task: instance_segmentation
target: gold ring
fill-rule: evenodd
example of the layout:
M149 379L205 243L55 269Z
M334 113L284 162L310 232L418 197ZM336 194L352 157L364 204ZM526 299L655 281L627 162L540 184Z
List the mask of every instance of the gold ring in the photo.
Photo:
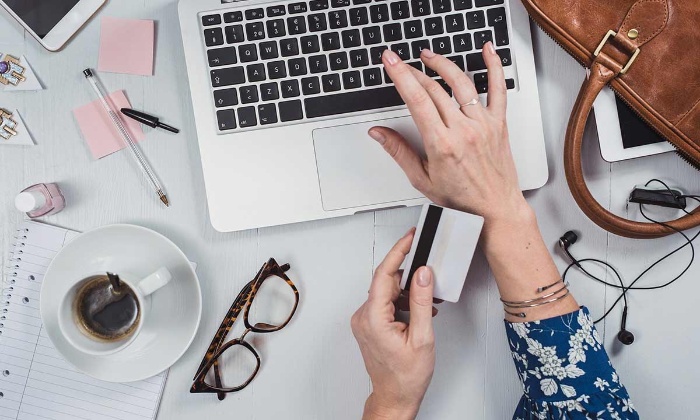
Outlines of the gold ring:
M471 106L475 105L479 103L479 99L477 98L473 98L472 100L467 103L463 104L460 104L460 108L467 106Z

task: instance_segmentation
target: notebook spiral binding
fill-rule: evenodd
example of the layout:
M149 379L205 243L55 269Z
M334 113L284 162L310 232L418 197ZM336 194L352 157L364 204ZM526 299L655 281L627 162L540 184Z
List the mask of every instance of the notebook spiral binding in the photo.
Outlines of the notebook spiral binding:
M8 314L8 308L11 304L10 300L13 296L14 286L19 275L18 270L20 267L19 263L22 261L23 248L29 232L29 228L17 229L13 237L14 241L10 246L9 257L5 266L5 272L3 275L3 287L0 291L0 314ZM0 321L7 319L5 315L0 315ZM0 334L2 334L3 323L0 323ZM33 280L33 276L29 275L28 280Z

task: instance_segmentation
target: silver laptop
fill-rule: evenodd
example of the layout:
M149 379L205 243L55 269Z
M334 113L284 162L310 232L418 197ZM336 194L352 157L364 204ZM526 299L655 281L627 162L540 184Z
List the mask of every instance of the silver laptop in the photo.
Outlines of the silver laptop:
M428 201L409 184L398 166L366 132L373 125L389 126L399 131L420 151L422 142L404 104L381 66L381 52L388 47L414 66L436 78L417 58L423 47L449 57L469 74L485 101L488 87L481 49L484 43L492 39L504 65L509 92L508 117L513 152L522 190L539 188L547 181L548 173L528 16L519 1L497 0L308 0L272 1L180 0L179 15L211 221L215 229L225 232L341 216L388 208L419 205Z

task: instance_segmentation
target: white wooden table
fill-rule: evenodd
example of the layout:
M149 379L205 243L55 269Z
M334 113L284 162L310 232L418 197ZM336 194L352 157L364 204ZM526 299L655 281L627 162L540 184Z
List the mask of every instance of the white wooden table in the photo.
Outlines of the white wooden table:
M97 65L100 23L96 18L60 53L47 52L4 15L0 29L0 51L26 55L47 89L31 93L0 93L0 108L19 109L38 145L34 147L0 147L0 242L5 260L12 233L24 216L13 208L13 196L23 188L37 182L59 182L69 201L65 211L44 221L82 231L110 223L132 223L149 227L170 237L198 266L205 309L198 335L187 353L171 368L158 419L233 418L358 419L371 386L349 327L350 316L365 298L373 269L391 245L418 219L418 209L401 209L330 220L227 234L218 233L209 225L203 182L174 0L111 1L99 15L157 20L155 77L102 74L102 79L110 90L125 89L134 108L151 111L184 130L178 136L151 130L142 146L166 187L173 206L167 209L145 192L127 156L120 153L95 162L91 159L70 110L91 100L80 70ZM506 343L497 291L482 254L476 257L460 303L442 305L437 323L437 364L433 381L419 416L426 419L509 419L521 393ZM685 410L697 397L700 365L695 358L700 342L695 320L700 287L700 265L695 265L678 284L660 291L631 293L628 328L636 334L636 343L624 349L616 340L620 311L615 309L604 326L606 347L644 418L688 418ZM648 241L634 241L607 234L584 217L571 198L563 175L562 146L567 119L584 71L544 34L535 28L534 39L550 172L548 185L526 195L538 215L543 234L553 253L559 236L571 228L582 232L580 241L572 250L576 256L605 258L619 268L628 281L681 240L677 237ZM292 265L291 275L300 288L301 306L293 322L285 331L254 340L263 359L262 370L251 386L219 403L214 395L193 395L188 392L193 374L224 313L241 287L270 255ZM690 192L700 192L700 177L673 154L610 165L600 159L594 130L590 130L585 167L594 195L616 211L638 217L636 208L625 209L625 200L632 186L658 176ZM597 316L618 294L575 273L570 279L577 298ZM649 285L665 281L685 264L691 252L684 250L639 283ZM557 254L556 263L563 268L567 263ZM659 217L675 216L667 211Z

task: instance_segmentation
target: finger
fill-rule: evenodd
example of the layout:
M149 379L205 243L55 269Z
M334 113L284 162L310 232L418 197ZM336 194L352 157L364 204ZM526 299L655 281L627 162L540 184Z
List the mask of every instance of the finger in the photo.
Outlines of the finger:
M416 189L421 190L426 187L429 177L425 169L424 163L421 157L417 154L403 137L403 136L394 130L387 127L376 126L371 128L368 133L370 137L377 141L394 160L404 172L411 183Z
M421 59L425 65L437 72L453 90L453 94L457 103L461 105L466 104L476 98L478 99L478 94L474 85L470 78L453 62L442 55L436 54L429 50L425 49L421 51ZM469 112L468 116L475 116L482 111L480 103L472 106L461 106L463 112Z
M437 134L441 134L446 128L433 102L428 94L411 72L411 67L406 64L392 51L388 49L383 52L382 58L385 69L408 108L414 121L425 141L429 141Z
M429 77L424 73L412 67L410 70L429 95L433 101L444 123L449 127L451 122L460 117L464 117L459 110L458 106L452 98L438 82Z
M409 335L411 340L417 344L425 344L433 341L433 329L432 320L433 308L432 304L434 285L432 271L427 267L422 267L417 270L411 283L410 292L410 312Z
M400 291L398 282L395 281L394 275L398 270L403 261L410 250L415 228L411 228L408 233L397 242L377 268L369 291L368 300L373 300L382 303L392 302L397 298Z
M507 90L504 72L500 57L496 52L493 43L489 42L484 45L482 53L488 72L488 110L501 119L506 119L507 97Z

